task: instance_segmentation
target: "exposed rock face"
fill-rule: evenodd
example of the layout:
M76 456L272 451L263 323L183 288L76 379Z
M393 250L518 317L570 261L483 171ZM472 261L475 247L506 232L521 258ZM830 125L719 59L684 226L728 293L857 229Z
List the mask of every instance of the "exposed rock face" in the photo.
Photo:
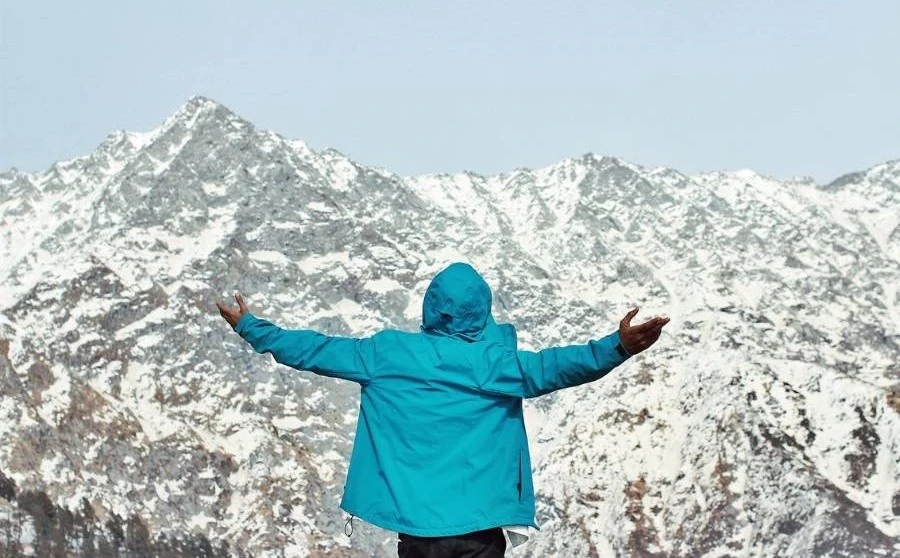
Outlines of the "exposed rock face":
M470 174L400 177L259 129L208 99L197 97L150 134L114 133L89 156L57 164L43 174L0 174L0 522L15 519L12 491L41 490L58 506L128 520L139 541L160 536L202 536L218 548L261 556L388 556L395 553L394 535L355 522L354 537L344 537L344 518L337 508L356 420L357 387L283 368L249 350L222 322L212 303L240 290L255 312L288 327L312 327L332 334L365 335L386 327L417 329L422 291L433 274L452 260L468 260L482 271L495 291L495 313L520 327L523 346L537 348L605 335L632 304L673 317L660 344L599 382L540 398L528 405L542 531L517 556L900 556L900 161L847 175L824 187L802 181L780 182L746 171L693 176L587 155L546 168L486 177Z

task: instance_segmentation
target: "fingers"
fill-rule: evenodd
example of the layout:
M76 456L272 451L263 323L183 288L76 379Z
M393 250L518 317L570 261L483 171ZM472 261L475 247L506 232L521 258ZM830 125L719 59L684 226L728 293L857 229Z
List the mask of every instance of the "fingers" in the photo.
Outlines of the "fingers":
M661 335L662 329L670 321L668 317L657 317L651 318L640 324L634 326L630 326L630 321L636 314L638 309L636 307L626 315L620 326L620 341L625 349L632 355L640 353L655 343Z
M655 329L660 329L669 322L669 318L665 317L655 317L646 321L631 328L634 333L643 334L647 333Z
M620 328L627 328L631 327L630 324L631 321L638 312L640 307L635 307L625 315L625 317L621 320L620 324Z
M240 310L241 314L248 312L248 308L245 303L241 294L240 295L239 293L234 295L235 301L237 302L239 310Z

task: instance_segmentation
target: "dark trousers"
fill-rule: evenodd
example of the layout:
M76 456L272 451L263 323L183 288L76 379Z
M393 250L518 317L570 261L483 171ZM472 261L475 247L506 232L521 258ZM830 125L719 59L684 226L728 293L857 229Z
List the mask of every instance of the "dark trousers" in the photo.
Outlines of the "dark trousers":
M420 537L399 533L398 554L399 558L503 558L506 547L506 541L502 529L497 528L460 535L441 537Z

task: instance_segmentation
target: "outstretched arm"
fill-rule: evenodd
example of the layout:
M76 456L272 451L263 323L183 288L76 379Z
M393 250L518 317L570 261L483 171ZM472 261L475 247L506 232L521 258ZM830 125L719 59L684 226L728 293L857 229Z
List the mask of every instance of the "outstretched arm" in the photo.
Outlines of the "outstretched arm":
M266 320L258 318L251 314L240 295L234 295L239 307L235 308L216 302L220 313L233 329L259 353L270 353L277 362L299 370L307 370L320 375L350 380L363 384L370 380L373 366L374 341L370 338L362 339L329 336L310 330L285 330Z
M591 341L586 344L544 349L538 352L524 351L507 351L500 357L495 351L490 363L490 375L482 387L488 391L529 398L600 379L631 356L648 348L659 338L662 328L669 322L668 318L657 317L635 326L631 326L631 319L639 312L636 307L621 320L619 330L600 339Z

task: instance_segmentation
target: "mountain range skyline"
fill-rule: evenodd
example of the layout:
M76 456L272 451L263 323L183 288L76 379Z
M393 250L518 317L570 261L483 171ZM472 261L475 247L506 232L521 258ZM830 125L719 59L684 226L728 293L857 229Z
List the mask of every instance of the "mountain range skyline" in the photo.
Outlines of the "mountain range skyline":
M784 177L779 177L755 171L749 165L744 167L712 169L686 174L686 176L700 176L718 173L730 174L751 172L770 179L791 182L806 182L826 186L842 179L850 174L861 172L866 169L859 168L848 170L823 181L817 180L810 174L800 174ZM57 165L67 163L78 159L84 156L78 156L67 159L59 159L44 170L29 171L20 169L14 161L4 170L0 170L0 174L17 173L36 175L47 172ZM423 176L457 174L469 174L481 176L487 176L491 174L467 170L452 172L435 170L418 174ZM97 146L98 148L111 138L120 134L127 134L138 136L152 133L153 130L146 132L129 131L120 129L109 134ZM299 138L292 140L302 143L311 149L322 151L334 151L341 153L340 146L328 146L316 148ZM534 167L528 166L518 166L504 172L537 170L551 166L557 163L552 163L548 165ZM187 103L197 100L201 100L221 104L216 100L201 94L196 94L189 99ZM583 153L571 155L560 160L563 161L588 156L596 156L594 152L589 151ZM649 161L641 161L640 165L652 168L666 168L677 169L677 166L671 167L656 165ZM627 159L616 155L608 154L603 156L622 161ZM900 158L885 160L883 163L894 163ZM386 169L377 165L366 165L372 168Z

